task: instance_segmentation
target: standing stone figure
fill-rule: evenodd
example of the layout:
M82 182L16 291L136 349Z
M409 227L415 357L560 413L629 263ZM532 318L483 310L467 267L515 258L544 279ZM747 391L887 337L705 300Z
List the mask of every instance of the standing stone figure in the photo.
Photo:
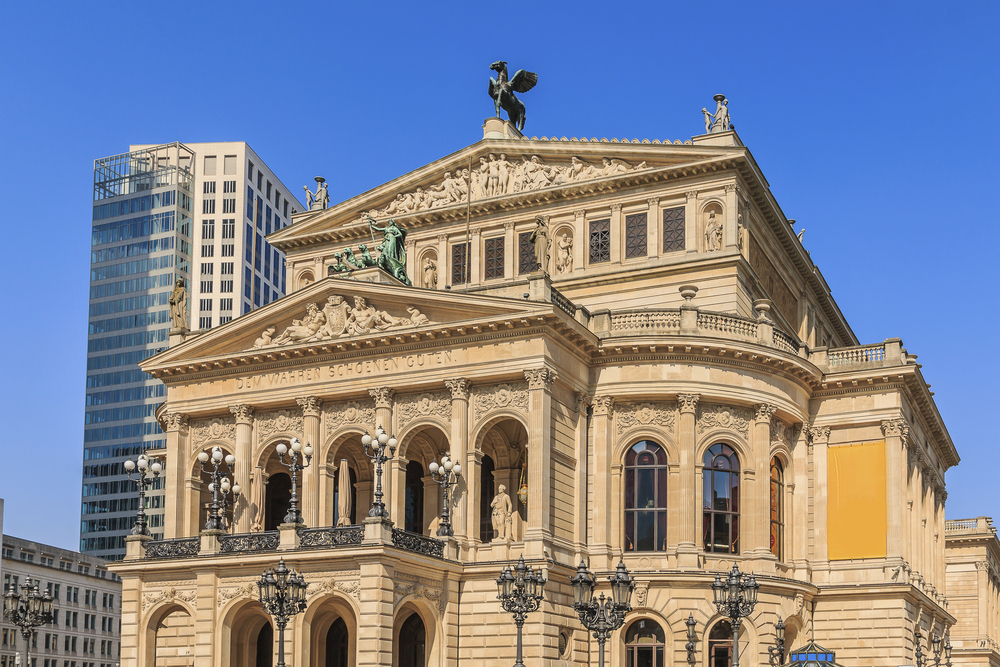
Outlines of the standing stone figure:
M511 541L512 537L512 503L510 497L505 493L506 489L506 485L500 485L497 494L494 498L491 503L492 512L491 516L492 526L496 534L494 541Z
M183 279L178 279L174 288L169 298L170 313L174 330L188 331L187 318L187 292L185 288Z
M716 94L713 99L717 102L717 107L715 113L711 117L711 127L708 126L710 116L704 108L702 110L706 117L706 132L715 133L724 132L730 130L730 119L728 107L728 100L723 94Z
M705 234L707 251L717 251L722 249L723 239L723 225L716 217L716 213L713 211L709 213L709 218L706 224Z
M429 289L436 289L438 278L437 266L435 260L429 257L424 259L423 275L423 287Z
M573 239L563 232L557 242L557 255L556 268L558 273L567 273L572 271L573 265Z
M549 242L547 225L543 216L539 215L535 217L536 227L529 239L534 245L534 253L536 266L535 270L547 271L549 259Z
M329 196L326 182L324 177L315 177L317 184L317 190L315 194L311 192L307 186L302 186L306 193L307 201L310 211L317 210L323 210L327 208L329 203Z

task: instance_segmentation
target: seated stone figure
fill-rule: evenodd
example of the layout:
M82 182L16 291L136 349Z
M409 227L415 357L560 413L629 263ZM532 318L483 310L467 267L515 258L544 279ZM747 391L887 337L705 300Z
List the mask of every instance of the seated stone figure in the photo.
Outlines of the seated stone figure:
M367 305L365 299L360 296L354 296L355 307L350 310L346 326L347 334L352 335L360 335L368 333L373 330L382 331L398 324L398 320L387 313Z
M326 317L316 304L312 303L307 304L307 314L303 320L293 320L292 324L288 327L277 337L273 339L273 344L280 345L289 343L306 341L314 337L326 321Z

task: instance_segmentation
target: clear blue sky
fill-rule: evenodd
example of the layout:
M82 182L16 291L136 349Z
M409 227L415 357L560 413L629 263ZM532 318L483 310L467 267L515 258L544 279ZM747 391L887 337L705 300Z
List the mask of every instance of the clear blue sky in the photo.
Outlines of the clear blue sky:
M998 107L1000 2L815 3L598 2L272 3L255 2L93 3L10 0L4 4L4 37L0 46L0 193L7 218L6 260L1 265L7 316L2 335L0 497L6 498L6 533L70 548L78 547L84 397L92 163L95 158L126 151L130 143L246 140L293 191L324 174L336 203L481 139L481 122L493 112L487 89L488 65L499 58L539 74L539 85L525 96L528 135L685 139L704 130L700 111L719 92L728 95L733 122L758 161L785 213L807 229L803 240L863 343L899 336L919 360L963 461L948 474L948 518L1000 514L995 424L1000 378L993 363L998 347Z

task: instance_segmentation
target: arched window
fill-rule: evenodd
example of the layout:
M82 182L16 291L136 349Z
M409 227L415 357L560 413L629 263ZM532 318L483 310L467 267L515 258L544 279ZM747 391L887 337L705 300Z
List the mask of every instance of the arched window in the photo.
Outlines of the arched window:
M348 657L349 639L348 629L345 622L342 618L338 618L332 625L326 636L326 646L325 663L324 667L348 667L349 663Z
M666 547L667 490L667 459L665 450L655 442L643 440L637 443L628 450L625 459L625 547L627 551L663 551Z
M709 448L704 457L703 484L704 497L703 534L706 552L739 554L739 491L740 469L738 457L732 448L724 444L718 443Z
M779 561L783 561L783 551L784 545L783 541L784 521L784 484L783 480L784 472L782 463L776 456L771 459L770 474L770 545L771 551Z
M406 467L405 496L405 518L404 529L418 534L423 534L424 530L423 512L424 498L424 486L423 482L424 472L422 465L416 461L409 461Z
M277 473L270 476L266 484L265 513L264 529L268 531L277 530L278 526L284 522L284 518L289 509L291 497L291 477L285 473Z
M729 621L721 620L712 628L709 634L708 647L709 667L729 667L731 664L732 652L732 627Z
M350 490L351 510L349 520L350 525L357 525L356 519L358 510L357 507L357 476L353 468L348 468L350 483ZM334 500L333 502L334 516L333 526L337 526L339 521L340 487L340 476L338 473L334 478ZM347 465L345 461L340 465Z
M425 627L421 618L417 613L413 613L404 622L400 629L398 652L398 667L422 667L426 665Z
M480 479L480 541L486 544L491 542L495 536L492 524L492 509L491 504L495 494L495 464L491 457L484 455L481 462Z
M256 647L254 667L272 667L273 663L273 649L274 645L273 636L273 629L270 623L265 623L259 632L256 639Z
M641 619L632 623L625 632L626 664L632 667L664 667L665 636L661 627L654 621L647 619Z

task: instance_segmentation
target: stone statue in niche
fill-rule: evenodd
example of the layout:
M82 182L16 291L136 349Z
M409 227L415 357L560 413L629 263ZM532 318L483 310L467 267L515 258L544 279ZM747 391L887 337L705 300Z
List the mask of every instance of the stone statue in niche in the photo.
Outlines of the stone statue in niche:
M492 512L491 516L492 526L497 535L493 541L498 541L509 542L512 538L512 503L510 498L506 491L506 485L499 485L497 494L494 498L491 503Z
M438 277L437 264L434 258L427 257L424 261L423 270L423 287L429 289L436 289L438 282Z
M329 203L329 196L326 182L324 177L314 177L317 184L317 189L316 193L311 192L308 186L303 186L307 199L308 206L310 211L319 210L323 210L327 208Z
M547 225L544 216L539 215L535 217L536 227L529 239L534 244L535 270L540 270L547 273L549 260L549 242Z
M174 330L184 331L188 331L187 318L187 291L184 285L183 279L178 279L172 292L169 298L170 314Z
M714 251L718 251L722 249L723 241L723 223L718 219L715 211L710 211L708 219L705 228L706 250L710 252Z
M557 242L557 250L556 269L559 274L571 272L573 267L573 238L568 236L566 233L562 233Z

